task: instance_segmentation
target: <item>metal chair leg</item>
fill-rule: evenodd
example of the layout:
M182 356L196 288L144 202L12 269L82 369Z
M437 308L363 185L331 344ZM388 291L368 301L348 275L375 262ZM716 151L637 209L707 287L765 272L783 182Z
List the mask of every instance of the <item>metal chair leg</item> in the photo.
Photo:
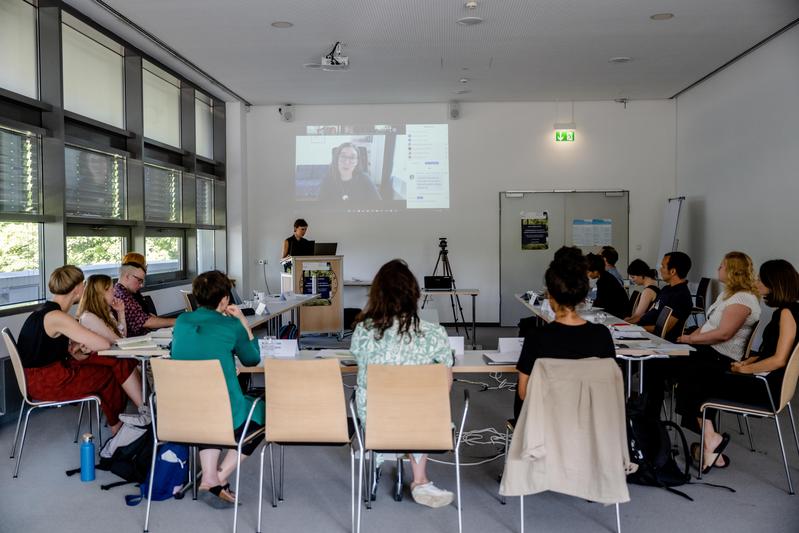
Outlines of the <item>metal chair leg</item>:
M261 533L262 516L263 498L263 489L264 467L264 463L265 451L269 444L265 444L262 448L260 454L260 463L259 484L258 507L258 517L256 533Z
M285 446L281 445L280 448L280 463L279 482L279 486L278 501L284 501L284 466Z
M357 505L356 528L356 533L360 533L362 505L362 493L364 477L364 450L359 447L359 469L358 476Z
M744 432L741 421L743 415L739 414L737 416L737 420L739 431L739 435L743 435L745 433Z
M97 430L97 434L98 450L102 448L103 444L102 433L101 417L100 413L101 411L100 402L95 400L96 412ZM91 427L90 430L91 432Z
M706 417L706 410L702 408L702 423L701 427L700 448L700 458L699 462L697 479L701 479L702 471L705 465L703 464L704 460L705 425Z
M154 439L150 472L148 492L147 496L146 513L144 529L143 528L144 533L148 533L149 521L151 507L153 482L158 449L158 441Z
M524 496L520 496L520 533L524 533Z
M752 431L751 430L748 416L743 416L744 419L746 427L746 431L748 436L750 448L750 451L754 452L756 450L753 441Z
M354 451L351 445L350 448L350 464L351 506L351 532L354 533L356 525L355 522L355 479L354 456Z
M775 413L774 419L777 430L779 442L785 469L789 490L789 494L793 496L794 492L793 487L786 455L783 442L778 416Z
M275 479L275 474L272 445L270 443L269 450L270 471L272 494L272 507L277 508L276 484Z
M460 462L458 446L456 446L454 451L455 453L456 483L457 499L458 519L459 533L462 533L462 513L461 490L460 466Z
M26 434L27 426L28 428L29 417L31 413L36 407L32 407L28 409L25 415L25 421L22 429L22 433L20 438L19 451L16 457L16 462L14 471L13 478L17 478L24 446Z
M797 431L791 404L789 401L787 405L788 409L789 418L797 450L799 454L799 437L797 437Z
M237 459L236 478L235 487L234 510L233 533L236 533L237 529L237 523L239 502L240 482L241 460L241 446L239 446L237 452Z
M504 463L507 464L507 459L509 444L508 445L509 437L509 429L506 423L505 431L504 450ZM499 494L499 500L502 505L506 505L506 500L505 495ZM501 481L502 473L500 475L500 483ZM504 474L504 468L503 471Z
M85 404L85 401L80 403L79 415L76 430L75 437L72 443L77 443L80 434L80 430L82 422ZM89 416L91 418L91 412Z
M12 447L9 458L13 459L15 456L16 448L19 435L19 432L23 415L25 411L26 404L23 402L20 407L20 413L19 411L18 421L16 425L16 430L14 435L14 439L12 443Z
M615 504L616 510L616 521L617 533L621 533L620 518L619 502Z

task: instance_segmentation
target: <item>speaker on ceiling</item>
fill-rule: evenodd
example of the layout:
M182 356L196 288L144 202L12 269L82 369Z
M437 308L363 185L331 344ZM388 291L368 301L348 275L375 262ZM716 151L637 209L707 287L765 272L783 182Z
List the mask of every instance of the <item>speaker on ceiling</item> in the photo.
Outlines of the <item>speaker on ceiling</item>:
M295 110L291 104L286 104L278 108L278 111L281 117L281 120L285 122L292 122L295 117Z
M461 115L460 104L455 101L451 101L448 106L448 115L449 119L454 120L459 119Z

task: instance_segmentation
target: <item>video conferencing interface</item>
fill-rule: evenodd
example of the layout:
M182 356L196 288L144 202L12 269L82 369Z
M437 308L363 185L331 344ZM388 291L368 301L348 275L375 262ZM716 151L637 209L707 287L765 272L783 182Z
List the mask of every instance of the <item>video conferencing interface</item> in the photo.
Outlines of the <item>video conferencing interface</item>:
M365 209L449 209L448 124L407 124L362 126L341 125L307 126L305 134L296 136L295 198L299 202L316 202L317 206L348 210Z

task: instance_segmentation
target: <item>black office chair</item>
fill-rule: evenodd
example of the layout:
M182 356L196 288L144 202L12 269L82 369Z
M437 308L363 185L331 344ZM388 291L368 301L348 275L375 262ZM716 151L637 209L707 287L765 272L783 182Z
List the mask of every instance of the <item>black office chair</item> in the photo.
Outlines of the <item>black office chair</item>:
M699 326L697 315L701 314L703 317L703 321L706 320L706 309L707 293L710 282L710 278L702 277L698 284L696 293L692 295L694 299L694 305L691 312L691 315L697 327Z

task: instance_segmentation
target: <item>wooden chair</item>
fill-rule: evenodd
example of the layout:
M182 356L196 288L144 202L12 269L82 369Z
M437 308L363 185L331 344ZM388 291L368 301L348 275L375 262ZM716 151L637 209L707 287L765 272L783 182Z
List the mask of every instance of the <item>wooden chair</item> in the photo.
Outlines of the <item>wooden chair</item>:
M272 483L272 506L277 508L272 450L272 446L280 446L279 500L283 501L284 451L286 446L339 446L351 444L353 434L348 429L348 423L340 363L332 359L304 361L267 359L264 363L266 390L266 415L267 441L269 445ZM355 506L354 449L350 447L351 512L351 527L355 532ZM263 483L259 488L258 533L261 529ZM261 471L262 473L266 445L261 451ZM298 393L298 385L302 386L302 394ZM361 448L359 455L364 454Z
M711 409L738 414L763 418L772 418L775 423L783 461L788 484L788 493L793 496L794 492L778 417L787 405L788 414L796 446L799 454L799 440L792 410L791 401L795 393L799 376L799 343L793 350L786 366L782 384L780 396L775 403L765 375L742 376L762 383L768 396L770 407L754 406L728 400L710 399L701 406L702 414L702 428L700 450L704 450L704 423L706 419L706 410ZM697 477L701 480L701 466Z
M693 318L696 325L699 326L697 315L701 314L705 320L706 318L706 311L707 293L710 283L710 278L701 277L697 287L697 292L692 295L694 298L694 307L692 308L691 315Z
M671 321L673 311L671 307L665 305L660 311L656 320L655 325L653 330L653 334L664 339L676 323Z
M235 439L230 399L220 362L216 360L192 360L152 359L151 364L155 387L151 399L154 440L144 532L148 532L153 478L159 445L167 442L184 443L193 447L199 444L216 445L221 447L236 448L238 455L236 474L233 531L237 529L241 452L242 445L263 433L263 428L248 434L248 429L256 408L263 408L262 398L257 399L251 407L240 440ZM195 488L197 482L193 469L189 468Z
M641 291L635 290L631 293L629 301L630 305L628 316L632 316L634 314L640 300L641 295ZM619 318L624 318L623 316Z
M10 458L14 458L16 452L16 460L12 478L17 478L19 471L30 415L35 409L51 407L59 407L72 404L81 404L81 410L78 421L75 442L80 431L83 410L82 408L85 403L94 402L96 409L96 416L98 445L102 447L102 438L100 420L100 413L101 399L96 396L88 396L72 400L56 401L38 401L30 397L27 390L27 381L15 341L9 328L5 326L2 330L2 336L11 360L22 399L18 420L10 454ZM22 435L18 440L23 413L25 414L25 422L22 428ZM89 417L89 431L92 431L91 415ZM19 439L19 451L16 450Z
M371 452L400 453L412 452L423 453L441 453L453 451L455 456L457 509L459 532L462 531L462 516L459 448L469 405L469 390L464 390L465 402L459 426L453 436L449 388L448 369L442 365L369 365L367 369L367 423L364 437L359 426L356 432L360 448ZM361 507L359 504L355 531L360 531ZM362 479L359 479L358 502L362 501Z

